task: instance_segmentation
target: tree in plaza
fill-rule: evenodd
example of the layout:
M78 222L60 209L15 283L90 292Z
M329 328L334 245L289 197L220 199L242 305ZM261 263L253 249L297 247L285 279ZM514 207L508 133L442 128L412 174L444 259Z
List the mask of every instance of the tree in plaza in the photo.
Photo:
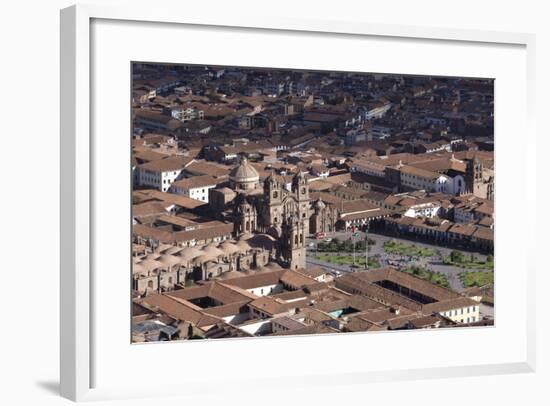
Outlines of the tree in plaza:
M340 243L337 241L331 241L329 244L329 251L334 252L338 252L340 249Z
M461 252L457 250L453 250L450 255L450 257L452 262L460 263L464 261L464 254Z

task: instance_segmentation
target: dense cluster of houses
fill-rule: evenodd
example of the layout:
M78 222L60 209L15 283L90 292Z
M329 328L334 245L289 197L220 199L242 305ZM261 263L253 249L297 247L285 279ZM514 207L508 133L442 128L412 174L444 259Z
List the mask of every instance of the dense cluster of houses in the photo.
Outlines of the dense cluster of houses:
M336 278L321 269L309 269L306 262L307 238L339 231L374 230L452 246L493 252L494 185L492 80L444 78L191 66L177 66L134 63L133 68L132 111L132 216L134 315L134 340L209 338L452 326L480 322L478 302L448 290L389 269Z

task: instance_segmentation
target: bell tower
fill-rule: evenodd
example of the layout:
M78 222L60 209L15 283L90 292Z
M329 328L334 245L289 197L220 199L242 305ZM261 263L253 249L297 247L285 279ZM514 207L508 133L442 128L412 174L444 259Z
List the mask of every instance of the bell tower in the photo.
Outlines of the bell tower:
M304 201L309 201L309 189L307 179L304 172L300 171L292 178L292 191L296 197L299 202Z
M467 162L466 173L466 188L468 192L475 194L476 190L483 184L483 165L481 161L476 157L475 157Z
M266 211L267 217L266 222L268 226L277 226L282 224L283 220L282 206L283 198L283 180L281 179L272 172L264 181L264 199L267 203L267 207L263 209Z
M237 201L236 213L237 215L237 232L240 236L240 234L248 233L252 233L256 231L257 225L257 213L255 207L247 201L245 194L239 194Z
M306 235L305 222L300 220L296 215L292 214L285 219L282 227L281 246L281 253L283 258L288 264L290 269L294 270L306 267L306 260L305 239Z
M309 211L309 203L310 199L309 194L309 187L307 179L304 172L299 171L294 177L293 176L291 190L296 199L297 203L297 215L300 221L305 222L309 221L310 214Z

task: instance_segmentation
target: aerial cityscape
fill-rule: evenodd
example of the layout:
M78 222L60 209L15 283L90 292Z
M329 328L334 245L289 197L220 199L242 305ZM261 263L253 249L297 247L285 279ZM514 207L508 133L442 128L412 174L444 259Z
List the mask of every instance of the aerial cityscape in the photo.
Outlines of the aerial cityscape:
M494 326L494 80L490 79L173 64L133 63L132 68L131 110L132 114L132 343L142 342L422 329Z

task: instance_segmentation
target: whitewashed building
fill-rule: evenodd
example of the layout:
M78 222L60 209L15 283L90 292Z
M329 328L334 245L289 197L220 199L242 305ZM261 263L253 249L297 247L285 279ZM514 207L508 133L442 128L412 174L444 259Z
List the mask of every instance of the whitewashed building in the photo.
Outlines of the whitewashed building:
M404 216L409 217L417 218L418 217L424 217L431 218L436 216L440 213L441 209L441 204L437 202L427 202L425 203L417 204L410 206L404 214Z
M204 119L204 111L193 107L179 107L171 110L171 114L173 118L185 123L186 122L194 120L200 120Z
M382 163L376 162L370 160L354 159L349 165L351 172L357 172L364 173L368 175L384 178L385 174L385 167Z
M194 176L178 180L172 183L169 191L173 193L208 203L209 199L209 190L217 186L216 179L211 176L205 175L203 176Z
M400 181L402 186L413 189L420 190L425 190L431 192L437 192L448 193L449 186L452 180L449 176L434 172L406 165L400 166Z
M384 101L377 101L369 104L364 114L364 119L368 121L376 118L380 118L384 116L388 112L392 106L390 102Z
M137 167L138 172L137 176L139 185L145 187L153 188L164 192L168 191L173 183L180 178L181 175L186 166L193 162L193 159L177 156L151 161Z
M454 299L446 300L425 305L423 309L425 311L431 311L447 318L457 323L462 324L472 323L480 321L479 303L469 298L463 297Z

